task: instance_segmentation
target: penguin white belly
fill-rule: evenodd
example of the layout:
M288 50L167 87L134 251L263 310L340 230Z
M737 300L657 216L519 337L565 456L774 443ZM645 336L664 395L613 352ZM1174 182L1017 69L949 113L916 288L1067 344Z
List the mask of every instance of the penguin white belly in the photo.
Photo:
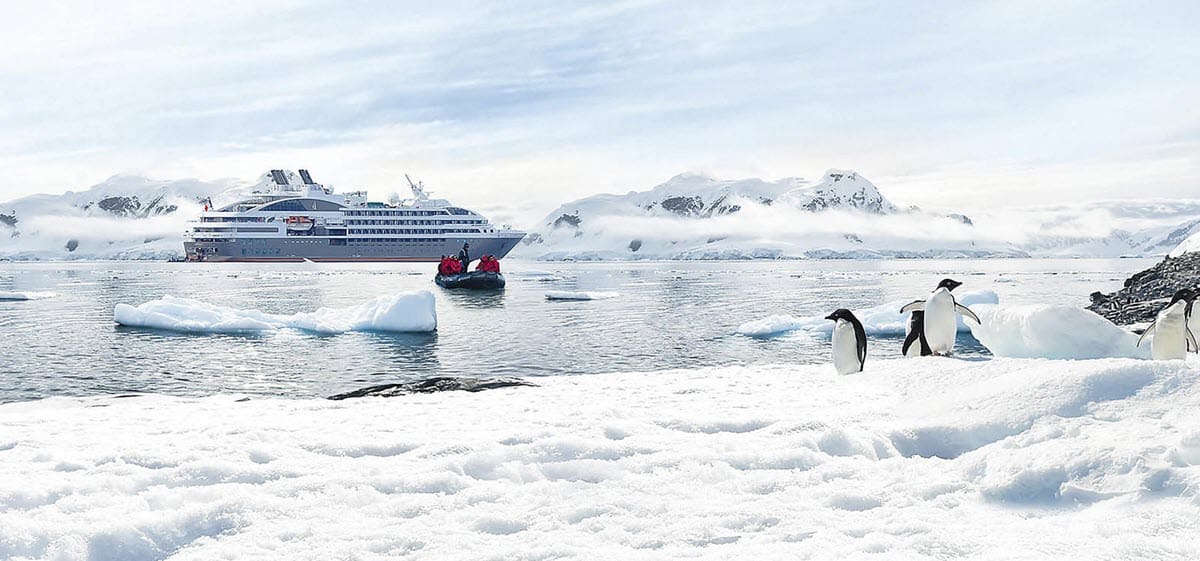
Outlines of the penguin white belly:
M1185 358L1187 351L1187 342L1185 332L1184 304L1177 303L1160 312L1154 325L1153 338L1151 342L1151 357L1156 360L1176 360Z
M939 355L946 355L951 353L954 347L957 333L957 313L954 299L951 293L944 288L938 288L926 301L924 307L924 329L927 342L932 352Z
M904 355L906 358L921 357L921 346L919 340L910 345L907 351Z
M839 318L835 325L832 336L833 359L835 368L839 374L848 374L860 372L863 364L859 361L858 350L858 345L853 324Z

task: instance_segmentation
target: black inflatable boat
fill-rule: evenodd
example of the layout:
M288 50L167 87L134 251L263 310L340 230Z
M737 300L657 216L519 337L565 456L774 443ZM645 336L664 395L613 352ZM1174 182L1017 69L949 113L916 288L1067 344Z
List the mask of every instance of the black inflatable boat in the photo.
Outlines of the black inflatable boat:
M474 271L470 272L451 275L442 275L440 274L435 277L435 283L444 288L485 289L499 289L505 287L505 280L502 274L498 273L482 271Z

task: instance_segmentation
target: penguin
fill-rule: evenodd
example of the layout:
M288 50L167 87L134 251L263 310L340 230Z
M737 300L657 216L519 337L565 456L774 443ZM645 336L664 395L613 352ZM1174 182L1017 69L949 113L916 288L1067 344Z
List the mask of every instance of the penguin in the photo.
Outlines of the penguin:
M957 333L957 314L961 314L981 324L979 318L968 308L956 302L951 291L960 286L960 282L948 278L942 280L926 300L917 300L905 306L899 312L903 314L918 311L923 311L922 325L925 338L932 355L948 355L952 353Z
M867 343L865 331L860 321L847 309L838 309L825 318L836 322L832 335L832 342L833 360L835 368L839 374L850 374L863 371L867 349Z
M1151 343L1151 357L1156 360L1173 360L1184 359L1187 352L1200 350L1194 335L1188 325L1196 293L1188 289L1181 289L1174 294L1170 303L1157 314L1156 318L1139 337L1137 343L1139 347L1148 334L1155 333Z
M906 357L928 356L932 354L932 350L930 348L924 332L924 311L912 311L907 329L906 337L902 347L902 355Z

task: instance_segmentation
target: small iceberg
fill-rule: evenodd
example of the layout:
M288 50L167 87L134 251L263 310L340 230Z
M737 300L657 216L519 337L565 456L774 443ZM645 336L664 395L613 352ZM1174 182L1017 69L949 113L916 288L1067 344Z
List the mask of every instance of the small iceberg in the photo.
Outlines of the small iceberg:
M759 338L766 338L783 334L802 328L806 324L801 320L789 315L773 315L765 318L744 323L737 328L737 334Z
M835 323L825 318L826 313L818 316L798 317L787 315L775 315L741 324L737 330L738 334L755 337L773 336L796 330L803 330L815 333L831 333ZM905 334L909 315L898 313L902 307L914 299L897 300L862 310L856 309L852 310L862 323L865 331L868 335L901 336ZM999 300L995 290L980 290L960 293L955 296L958 303L969 307L982 304L998 304ZM958 332L968 332L969 328L960 315L958 321Z
M1011 306L980 305L972 309L982 321L981 325L969 324L974 337L997 357L1062 359L1138 358L1149 358L1149 344L1144 343L1140 349L1136 345L1138 336L1085 309L1060 305L1033 305Z
M56 293L52 292L23 291L0 291L0 301L23 301L44 299L56 297Z
M550 291L545 293L546 300L595 300L616 298L620 295L615 292L603 292L567 291Z
M214 305L190 299L168 296L136 306L117 304L114 310L114 319L119 325L160 329L190 333L242 333L267 331L290 328L324 334L334 334L355 331L405 332L430 332L436 330L437 322L434 295L427 290L387 296L381 296L360 305L346 308L321 308L313 312L305 312L288 315L270 314L251 309L245 310Z

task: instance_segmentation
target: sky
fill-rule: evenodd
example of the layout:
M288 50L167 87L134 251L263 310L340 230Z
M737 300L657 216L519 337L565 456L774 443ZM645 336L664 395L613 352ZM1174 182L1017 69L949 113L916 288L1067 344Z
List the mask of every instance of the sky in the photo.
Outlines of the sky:
M159 178L255 179L268 168L309 168L316 179L344 190L364 188L380 199L404 187L404 172L422 180L440 197L489 213L497 222L530 223L564 202L596 193L647 189L685 171L727 178L820 177L827 168L857 169L896 203L961 210L1132 197L1200 198L1200 2L852 2L393 2L244 1L240 2L10 2L0 23L0 139L0 200L86 188L120 172Z

